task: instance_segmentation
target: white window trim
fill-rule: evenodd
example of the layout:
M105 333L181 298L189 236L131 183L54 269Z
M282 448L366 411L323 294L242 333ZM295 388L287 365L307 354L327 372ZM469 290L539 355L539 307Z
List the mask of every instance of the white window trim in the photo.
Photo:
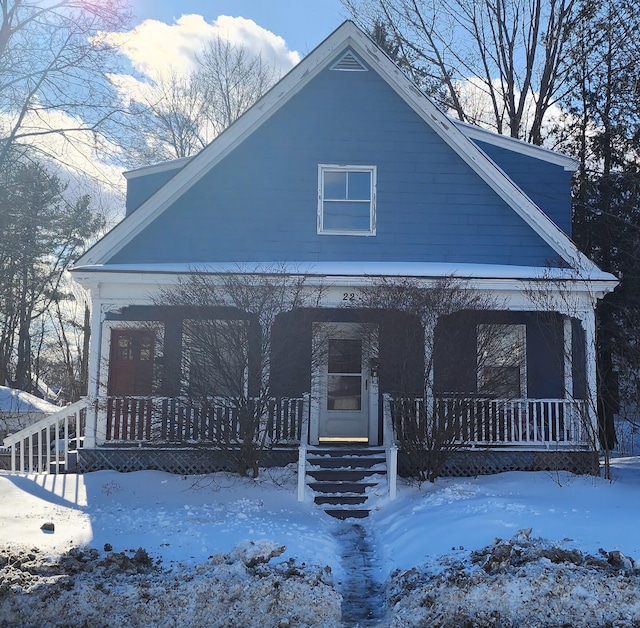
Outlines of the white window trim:
M377 171L376 166L350 165L324 164L319 164L318 169L318 198L317 221L317 233L320 235L341 235L372 236L376 236L376 177ZM369 172L371 175L371 181L370 216L369 230L337 230L325 229L323 223L324 193L324 172Z

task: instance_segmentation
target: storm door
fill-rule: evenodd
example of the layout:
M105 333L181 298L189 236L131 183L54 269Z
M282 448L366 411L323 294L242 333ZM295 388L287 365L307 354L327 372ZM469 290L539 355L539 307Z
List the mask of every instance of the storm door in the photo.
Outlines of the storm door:
M317 364L314 370L314 391L317 396L318 428L318 439L319 443L338 442L368 443L370 440L372 419L377 426L377 406L374 419L370 417L372 389L373 382L370 371L374 340L369 326L355 323L315 323L314 328L314 342ZM377 381L375 387L375 395L377 400Z

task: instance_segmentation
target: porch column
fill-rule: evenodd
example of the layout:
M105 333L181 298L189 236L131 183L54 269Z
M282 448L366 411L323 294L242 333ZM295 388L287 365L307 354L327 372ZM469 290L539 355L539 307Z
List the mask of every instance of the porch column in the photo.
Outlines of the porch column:
M428 417L434 418L435 412L434 385L434 372L433 367L434 363L433 356L435 349L435 325L424 324L424 375L426 379L423 383L424 393L425 411Z
M564 379L564 399L574 399L573 376L573 338L572 319L569 317L565 317L563 321L563 336L564 342L563 357Z
M88 365L88 389L87 391L89 403L86 413L86 423L84 441L84 447L89 448L95 448L97 441L97 431L98 411L97 402L99 395L100 367L101 357L102 333L102 323L103 319L102 306L102 302L96 299L92 300L90 328L91 332Z
M597 411L597 386L596 363L596 333L595 310L591 310L578 312L577 315L581 322L585 336L585 374L587 414L589 422L587 427L591 432L587 435L592 441L591 443L596 450L600 448L599 441L599 435Z

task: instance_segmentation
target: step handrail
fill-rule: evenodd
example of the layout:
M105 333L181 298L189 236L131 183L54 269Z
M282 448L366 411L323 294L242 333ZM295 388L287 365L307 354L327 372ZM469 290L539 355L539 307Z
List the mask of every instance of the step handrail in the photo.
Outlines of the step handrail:
M397 464L398 448L395 437L395 433L393 428L391 408L391 397L387 392L383 396L383 441L387 462L387 477L389 492L389 499L394 500L397 495Z
M64 462L64 469L68 467L69 438L83 439L86 426L81 419L81 412L89 408L89 400L85 397L59 410L16 432L5 437L3 445L10 448L11 458L11 471L15 473L17 468L16 454L19 449L20 461L19 467L21 471L36 472L49 472L51 463L55 461L55 473L59 472L60 464ZM51 450L52 443L54 447L54 458L52 461ZM36 450L34 453L34 437L37 437ZM59 436L61 427L63 431L63 437ZM51 432L55 427L53 439ZM73 431L69 432L72 425ZM27 457L25 461L25 452Z
M308 436L310 412L310 394L305 393L303 397L304 398L303 413L303 420L301 428L301 434L298 455L298 459L297 496L297 501L304 501L306 481L306 463L308 444Z

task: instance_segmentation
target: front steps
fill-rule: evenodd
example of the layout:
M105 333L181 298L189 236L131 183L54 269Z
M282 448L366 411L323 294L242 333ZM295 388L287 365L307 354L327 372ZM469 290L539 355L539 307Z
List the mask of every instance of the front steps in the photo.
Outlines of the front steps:
M314 491L314 502L328 514L339 519L368 517L370 511L369 496L382 484L386 485L387 472L385 451L381 448L345 446L333 446L310 447L307 451L306 466L307 485Z

